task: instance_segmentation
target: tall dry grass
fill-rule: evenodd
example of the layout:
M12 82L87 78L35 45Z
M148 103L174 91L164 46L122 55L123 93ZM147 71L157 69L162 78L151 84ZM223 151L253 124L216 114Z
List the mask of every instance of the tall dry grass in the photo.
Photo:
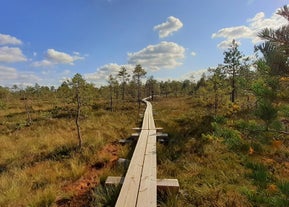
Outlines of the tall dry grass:
M0 128L3 129L0 135L1 144L0 153L0 206L50 206L54 205L57 198L68 197L67 193L62 190L62 186L78 179L86 172L88 166L98 159L98 153L104 145L122 138L128 137L131 132L131 128L135 125L135 119L130 116L134 111L124 112L110 112L103 109L94 110L91 108L87 108L87 114L81 121L81 128L83 136L83 147L81 151L77 151L77 134L75 129L74 119L69 117L53 118L51 110L55 103L43 102L37 104L31 103L33 109L31 114L33 121L32 125L26 126L26 116L25 109L20 100L13 101L6 110L1 110L0 123ZM60 101L57 105L61 106Z

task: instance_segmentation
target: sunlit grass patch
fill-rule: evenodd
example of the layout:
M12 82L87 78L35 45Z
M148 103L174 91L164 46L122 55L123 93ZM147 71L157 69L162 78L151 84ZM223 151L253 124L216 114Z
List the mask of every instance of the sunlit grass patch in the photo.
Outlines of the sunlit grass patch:
M28 206L31 207L48 207L53 206L55 200L57 195L55 188L51 187L47 188L45 188L42 190L37 192L35 195L31 196L32 197L31 201L27 202L29 203Z
M52 118L49 114L49 108L46 108L47 112L35 114L32 116L43 116L43 119L35 119L32 125L28 127L22 127L10 133L0 135L2 145L0 149L0 206L52 206L56 198L61 198L66 197L68 192L63 192L62 187L77 180L82 177L89 167L91 167L98 159L105 159L104 157L100 158L98 154L105 145L118 139L123 137L127 137L130 133L131 127L135 126L133 118L123 113L108 113L104 111L101 113L92 112L86 117L84 117L81 123L81 128L83 132L83 147L81 151L76 150L77 146L77 142L74 119L66 118ZM25 112L20 114L14 115L9 118L10 122L25 120ZM33 109L43 108L46 105L39 105Z
M21 170L16 169L10 170L12 171L2 173L0 176L0 193L1 191L0 198L0 206L8 206L12 203L14 203L20 200L25 198L27 196L27 192L31 187L29 176Z

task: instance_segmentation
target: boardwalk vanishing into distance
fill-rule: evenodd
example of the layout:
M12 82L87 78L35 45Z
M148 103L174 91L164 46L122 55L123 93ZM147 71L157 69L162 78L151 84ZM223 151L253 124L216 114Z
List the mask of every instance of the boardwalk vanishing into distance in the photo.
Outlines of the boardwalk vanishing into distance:
M144 115L142 126L140 130L139 137L132 157L126 174L124 178L116 177L108 177L107 182L116 183L122 183L122 187L118 198L115 207L157 207L157 186L164 186L179 187L177 179L167 179L157 180L157 155L156 151L157 133L153 116L152 106L148 99L150 98L142 99L146 104L146 109Z
M116 204L117 207L129 206L152 206L152 207L157 205L157 183L156 148L156 131L153 116L151 103L145 99L143 100L147 106L145 111L141 130L139 138L136 146L128 169Z

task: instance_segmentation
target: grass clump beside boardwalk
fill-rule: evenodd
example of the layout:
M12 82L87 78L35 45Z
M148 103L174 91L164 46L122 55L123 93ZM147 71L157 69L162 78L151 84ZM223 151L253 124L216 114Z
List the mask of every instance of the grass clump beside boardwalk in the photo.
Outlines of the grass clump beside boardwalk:
M184 97L172 98L162 98L153 104L156 111L156 125L163 128L169 135L169 143L165 146L158 143L158 178L177 178L180 183L180 191L178 195L172 195L171 199L163 199L159 202L161 206L171 206L172 200L177 199L174 206L289 206L288 197L289 165L288 154L289 150L288 135L282 133L282 136L277 132L271 132L264 130L263 123L255 117L253 111L251 113L246 107L246 116L242 113L240 108L230 113L226 110L220 110L218 116L213 115L210 109L199 103L198 98ZM276 137L282 137L282 144L275 144Z

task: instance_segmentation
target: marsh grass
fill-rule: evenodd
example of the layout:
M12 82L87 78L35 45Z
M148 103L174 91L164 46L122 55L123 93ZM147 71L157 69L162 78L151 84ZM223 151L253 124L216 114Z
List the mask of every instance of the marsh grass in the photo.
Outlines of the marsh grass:
M180 185L180 193L172 195L168 193L159 194L159 205L164 206L288 206L289 154L288 135L279 135L274 132L264 132L260 122L254 116L251 109L246 106L245 102L238 103L241 107L224 102L217 115L213 114L212 107L206 103L206 97L188 97L159 98L153 103L156 126L164 128L163 132L169 134L169 141L167 145L157 144L158 178L178 178ZM82 151L76 151L77 142L74 121L69 111L65 111L68 106L57 101L49 102L45 101L36 104L31 99L33 124L26 127L26 116L23 102L13 99L10 104L6 105L4 110L0 110L0 138L1 142L0 155L0 206L54 206L56 198L64 198L72 196L63 191L61 187L77 180L86 172L87 168L99 163L108 163L108 156L98 154L109 143L116 143L118 139L128 137L132 132L131 127L140 126L141 122L136 106L128 102L125 106L117 105L114 112L106 111L103 103L98 103L93 107L87 108L81 120L81 128L84 138ZM102 205L113 205L118 194L119 188L108 189L100 185L91 191L92 206ZM125 175L126 167L116 165L109 169L103 168L99 183L103 184L107 176L111 175L120 176ZM134 143L126 146L119 146L119 157L130 158L134 148ZM274 139L283 141L281 147L277 149L271 145ZM287 107L280 111L281 116L287 116ZM54 110L55 105L58 109Z
M57 192L55 192L55 187L49 187L51 188L46 188L42 190L37 192L37 194L33 196L34 198L30 200L33 200L29 202L28 207L47 207L52 206L56 198L57 194Z
M116 186L108 186L100 185L98 186L92 190L91 195L90 207L91 206L102 206L113 207L115 204L117 200L121 187L120 185Z
M288 148L283 145L280 149L276 149L272 148L272 138L276 137L276 133L263 132L264 128L261 122L255 118L251 110L247 107L241 107L235 110L233 105L223 106L224 110L219 110L217 116L211 116L212 111L208 110L203 110L208 106L202 105L206 103L197 99L180 97L180 98L159 99L154 105L157 112L157 117L156 126L164 128L164 132L169 132L169 141L168 145L158 144L157 154L158 164L158 177L165 178L178 178L180 185L180 191L177 197L169 195L160 196L160 204L163 206L170 206L172 201L177 200L175 206L288 206L285 187L284 188L284 194L280 189L282 185L278 180L284 175L288 168L282 171L283 161L287 162L286 151L288 152ZM275 165L262 164L267 157L273 158ZM232 111L225 111L231 107Z
M272 177L269 172L267 168L263 164L259 163L252 163L250 162L246 164L246 168L247 167L252 170L252 172L248 174L248 177L254 180L252 181L260 188L266 188L269 182L272 181Z
M178 204L178 198L179 194L174 192L166 191L159 191L158 194L158 206L163 207L176 207L180 206Z
M7 110L0 110L0 129L3 133L0 134L1 145L0 152L0 206L54 206L56 198L66 197L67 193L62 190L62 186L66 185L79 179L86 171L88 167L94 164L97 160L106 158L100 158L98 154L105 145L123 137L127 137L131 132L131 128L135 126L134 118L129 116L135 112L108 112L102 109L94 110L88 109L87 114L81 121L81 129L83 133L83 147L81 151L77 151L77 141L74 120L67 116L55 118L51 112L51 107L57 105L62 109L62 103L53 103L45 101L37 104L31 102L33 123L29 126L25 126L26 118L25 108L22 102L16 99L7 106ZM62 111L54 113L65 113Z

